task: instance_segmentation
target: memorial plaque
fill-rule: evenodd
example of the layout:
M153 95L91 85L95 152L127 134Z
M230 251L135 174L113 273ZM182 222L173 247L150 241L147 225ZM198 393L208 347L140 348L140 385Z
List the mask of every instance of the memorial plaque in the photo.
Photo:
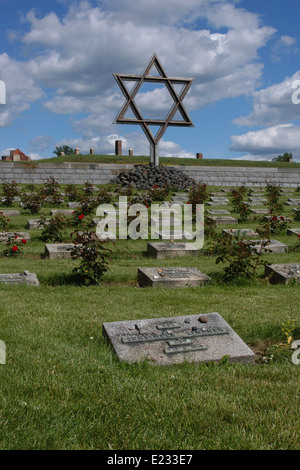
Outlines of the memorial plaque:
M210 199L211 202L222 202L229 203L229 199L225 197L220 197L212 196Z
M228 204L227 202L223 201L210 201L212 202L207 202L206 205L211 206L227 206Z
M211 281L211 278L197 269L192 267L186 268L177 267L179 268L138 268L138 282L141 287L153 287L157 288L162 287L166 288L185 287L192 287L205 285L207 282Z
M254 230L245 228L246 229L223 229L222 232L230 235L234 235L238 234L242 236L256 236L260 235L256 232Z
M251 212L255 214L260 215L266 214L268 213L268 209L250 209Z
M0 214L6 216L19 216L20 214L20 212L16 210L0 210Z
M39 282L37 277L35 273L29 273L27 270L22 273L4 274L0 274L0 283L8 284L13 285L24 284L32 286L39 286Z
M207 218L211 219L217 223L215 224L238 224L238 219L234 218L230 216L212 216L214 217L209 217Z
M50 259L67 259L72 258L71 253L71 248L75 246L74 245L73 243L68 243L70 244L45 244L45 256Z
M293 205L297 206L300 205L300 199L296 198L289 198L288 201L285 202L286 205Z
M81 203L79 202L68 202L68 207L71 209L75 209L81 206Z
M254 363L255 355L236 333L217 312L205 314L207 320L205 326L200 322L199 314L167 318L156 318L140 320L123 321L103 323L102 328L103 334L109 342L120 360L133 363L146 360L155 365L164 365L179 364L185 362L219 362L225 355L230 363Z
M296 264L297 263L293 264L274 264L265 266L265 275L269 277L270 282L274 284L279 283L288 284L291 280L295 280L298 283L300 283L300 263Z
M50 215L54 216L67 215L72 215L74 211L71 209L51 209L50 211Z
M271 253L286 253L288 250L288 246L276 240L271 239L269 244L265 247L262 249L262 253L266 254ZM252 246L253 251L258 251L258 253L261 249L262 243L265 241L261 240L250 240L250 242L252 242L256 245Z
M13 239L13 241L17 242L21 242L21 240L26 240L26 242L30 241L31 238L29 233L27 232L0 232L0 242L3 243L7 242L9 239Z
M287 231L287 235L291 236L292 235L298 235L296 236L300 235L300 228L295 228L291 229L288 229Z
M199 250L193 245L189 243L169 242L147 242L147 251L148 255L152 257L157 259L161 259L170 257L185 256L198 256Z
M211 215L221 215L219 216L225 215L223 216L227 215L230 215L230 212L226 210L208 210L207 212Z
M28 219L27 222L26 228L31 230L36 229L38 229L43 228L39 225L40 219ZM46 225L49 224L49 220L51 219L48 219L44 221Z

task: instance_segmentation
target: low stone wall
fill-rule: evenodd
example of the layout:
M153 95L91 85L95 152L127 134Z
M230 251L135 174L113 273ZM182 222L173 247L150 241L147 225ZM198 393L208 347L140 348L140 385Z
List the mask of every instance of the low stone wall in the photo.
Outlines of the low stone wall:
M83 184L88 181L94 184L104 184L109 182L113 178L123 171L128 171L134 167L134 165L119 164L75 163L69 162L56 164L44 163L0 162L0 182L15 180L17 183L26 184L40 184L52 177L61 184ZM177 166L178 169L183 171L197 182L201 181L209 185L230 187L243 185L251 187L259 187L264 186L268 183L278 184L284 187L296 187L300 186L300 168L283 168L243 167L181 166Z

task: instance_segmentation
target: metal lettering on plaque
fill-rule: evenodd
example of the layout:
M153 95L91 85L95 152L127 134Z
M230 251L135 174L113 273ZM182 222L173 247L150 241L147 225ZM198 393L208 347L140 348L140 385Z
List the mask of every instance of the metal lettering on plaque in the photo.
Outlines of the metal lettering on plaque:
M205 336L220 335L227 334L230 332L224 328L214 327L216 328L204 329L199 329L190 331L178 332L165 332L157 334L153 333L136 335L128 335L120 337L123 343L131 344L147 342L158 341L176 340L180 338L192 338Z
M165 354L172 354L181 353L194 352L198 351L207 350L208 348L202 345L196 346L198 345L188 345L186 346L176 346L171 348L167 348L164 350Z

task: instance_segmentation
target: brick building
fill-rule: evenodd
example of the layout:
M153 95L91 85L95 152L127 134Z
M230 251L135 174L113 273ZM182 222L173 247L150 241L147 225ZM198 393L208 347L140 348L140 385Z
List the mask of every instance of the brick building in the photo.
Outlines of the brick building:
M10 155L8 156L2 156L2 161L30 161L31 159L21 151L18 149L14 150L10 150Z

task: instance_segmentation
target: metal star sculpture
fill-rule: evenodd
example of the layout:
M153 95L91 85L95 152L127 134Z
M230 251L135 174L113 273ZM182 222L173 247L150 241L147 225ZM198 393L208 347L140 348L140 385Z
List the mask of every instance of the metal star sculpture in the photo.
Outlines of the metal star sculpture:
M151 161L155 166L159 165L159 160L158 143L165 132L168 126L195 127L183 106L182 101L186 95L192 83L193 79L168 77L155 54L154 54L142 75L113 74L126 100L124 105L113 123L116 124L139 124L143 130L150 144L150 157ZM165 119L144 119L135 102L135 97L144 82L163 83L169 92L174 102L174 103ZM136 118L126 118L124 117L129 107ZM150 71L154 65L157 69L159 76L150 76ZM126 87L125 82L136 82L131 92ZM154 136L149 126L160 126L155 136ZM173 85L182 84L183 87L178 95ZM175 120L173 119L178 110L181 115L183 120Z

